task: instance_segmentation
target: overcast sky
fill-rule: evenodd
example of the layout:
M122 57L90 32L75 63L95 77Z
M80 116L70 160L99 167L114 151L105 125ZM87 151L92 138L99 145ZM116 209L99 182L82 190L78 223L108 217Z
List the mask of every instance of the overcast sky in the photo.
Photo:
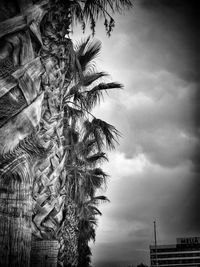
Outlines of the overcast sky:
M113 81L124 83L124 90L112 92L95 112L96 116L116 126L123 136L115 151L109 153L109 162L104 165L104 170L111 175L105 195L110 199L111 203L101 205L100 209L104 215L99 220L95 246L93 246L93 267L117 267L123 264L137 264L141 262L149 264L149 246L153 241L153 220L157 220L157 230L158 244L166 244L175 242L176 237L195 236L200 236L199 194L200 190L199 171L200 173L199 160L200 143L199 138L199 106L197 89L199 85L199 62L197 58L197 24L195 20L195 8L193 8L193 1L173 0L138 0L131 11L127 12L122 16L116 16L116 26L111 38L107 38L103 28L103 24L98 26L96 30L96 38L102 41L102 51L97 64L101 69L110 73Z

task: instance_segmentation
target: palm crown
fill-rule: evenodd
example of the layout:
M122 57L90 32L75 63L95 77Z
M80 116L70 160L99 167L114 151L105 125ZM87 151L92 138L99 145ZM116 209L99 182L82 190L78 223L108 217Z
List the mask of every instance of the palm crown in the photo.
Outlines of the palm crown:
M97 206L102 201L109 201L105 196L96 196L97 190L102 188L105 184L108 176L99 165L108 158L103 150L106 147L113 149L117 140L119 133L115 127L102 120L95 118L92 114L92 109L102 98L104 91L116 88L122 88L122 85L118 83L109 83L98 81L108 75L103 72L97 72L93 61L99 53L101 45L99 41L92 41L88 38L76 48L77 67L74 76L74 81L70 87L65 92L63 104L65 108L66 125L65 128L65 144L67 156L66 159L66 173L67 171L66 184L67 196L75 203L76 209L76 215L78 219L79 235L78 239L79 253L79 266L90 266L85 264L89 261L89 248L88 243L90 239L94 240L95 236L96 215L102 215Z

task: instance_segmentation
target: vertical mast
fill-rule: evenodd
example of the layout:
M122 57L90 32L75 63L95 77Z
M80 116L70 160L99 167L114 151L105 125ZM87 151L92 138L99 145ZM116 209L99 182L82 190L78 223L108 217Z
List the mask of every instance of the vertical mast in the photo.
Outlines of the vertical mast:
M156 221L154 221L154 233L155 247L155 259L156 265L154 266L158 266L157 255L157 240L156 227Z

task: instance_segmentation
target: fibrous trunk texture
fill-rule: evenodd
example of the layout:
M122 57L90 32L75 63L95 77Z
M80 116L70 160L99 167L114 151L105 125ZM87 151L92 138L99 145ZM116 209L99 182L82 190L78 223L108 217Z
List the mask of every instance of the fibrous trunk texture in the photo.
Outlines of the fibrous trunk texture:
M32 245L31 252L32 254L31 267L52 267L57 266L57 260L59 245L58 241L39 240L32 240Z
M59 263L63 263L64 264L59 266L70 267L76 267L78 264L78 221L76 205L73 200L68 197L67 197L65 206L64 221L61 230L60 240L60 244L61 244L59 253L58 258Z
M1 186L1 190L5 191L0 193L0 266L5 267L25 267L29 266L29 261L31 238L31 209L32 211L31 203L30 186L29 186L18 181L11 181L8 185Z
M66 172L64 168L66 156L64 146L63 126L64 120L64 108L63 103L64 93L71 79L73 62L73 48L71 40L65 38L65 33L63 25L62 6L55 7L46 15L42 31L42 35L43 47L40 54L45 71L42 78L42 87L44 91L44 100L42 110L42 118L40 124L40 130L39 134L40 138L50 146L49 156L43 162L38 162L34 180L33 195L34 202L33 217L33 234L34 238L32 250L37 242L45 241L49 240L54 241L59 240L58 233L63 216L63 210L66 196L65 187ZM31 253L31 262L35 260L32 257L41 257L39 248L34 254ZM65 16L67 16L67 11L65 10ZM54 266L58 266L56 261ZM54 265L45 265L49 267Z
M31 221L32 211L31 202L32 173L36 155L41 152L34 139L36 136L37 128L41 115L41 109L43 98L43 94L40 89L41 77L43 70L40 59L37 53L40 46L38 26L44 14L43 5L33 5L31 0L21 1L2 0L0 3L0 266L5 267L28 267L30 260L31 236Z

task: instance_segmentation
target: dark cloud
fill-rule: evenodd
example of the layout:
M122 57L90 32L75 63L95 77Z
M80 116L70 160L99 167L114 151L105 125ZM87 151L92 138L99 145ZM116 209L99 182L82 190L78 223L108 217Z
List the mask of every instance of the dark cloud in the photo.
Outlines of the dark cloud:
M199 65L199 55L198 50L199 38L199 22L198 9L196 5L197 1L161 1L158 0L152 1L145 0L147 1L138 1L138 5L142 7L139 20L140 20L139 29L142 39L141 46L145 41L145 44L149 44L149 48L151 52L155 47L158 57L154 56L156 66L158 64L162 52L162 57L166 62L161 66L167 66L169 57L174 57L174 65L169 65L171 71L178 74L184 79L191 81L199 81L199 72L197 68ZM134 18L134 12L132 18L132 22L129 26L131 31L131 26L132 28L139 18ZM180 67L182 62L184 64L184 68ZM132 32L133 36L135 31ZM190 64L185 64L186 62ZM176 67L180 64L178 68Z
M189 0L191 1L185 0L139 0L138 3L144 8L153 8L153 9L157 8L161 9L162 8L166 8L166 7L174 10L177 12L184 11L188 13L196 14L198 9L198 0Z
M149 255L148 246L147 244L147 249L145 252L138 247L138 243L133 241L129 242L124 242L116 244L106 243L101 243L98 249L99 250L101 251L101 255L109 255L109 261L103 261L95 260L94 265L96 267L121 267L130 266L132 263L135 266L140 263L143 262L149 263ZM137 249L134 248L137 247Z
M170 32L173 34L172 25L176 33L176 37L170 40L173 40L179 49L177 52L178 57L175 57L174 62L174 68L170 66L170 71L173 71L178 74L183 79L195 84L196 91L195 93L195 97L193 100L193 111L191 108L191 112L196 123L196 129L198 141L197 147L199 148L200 140L199 133L200 135L200 107L199 103L200 99L200 85L199 81L200 59L198 48L200 42L199 27L199 22L200 24L198 1L196 0L189 1L185 0L174 0L176 1L168 0L143 0L138 3L142 6L141 7L152 12L156 12L159 14L157 18L161 17L157 22L165 20L166 25L169 25L171 19L171 28ZM193 169L197 172L199 172L200 160L200 150L195 149L193 156ZM188 67L182 68L178 68L176 62L181 62ZM159 28L166 32L166 26ZM177 38L175 38L179 36L179 42L177 42ZM168 51L173 52L173 48ZM181 56L181 51L184 51ZM166 14L168 14L168 19L166 15ZM163 49L165 46L162 45Z

